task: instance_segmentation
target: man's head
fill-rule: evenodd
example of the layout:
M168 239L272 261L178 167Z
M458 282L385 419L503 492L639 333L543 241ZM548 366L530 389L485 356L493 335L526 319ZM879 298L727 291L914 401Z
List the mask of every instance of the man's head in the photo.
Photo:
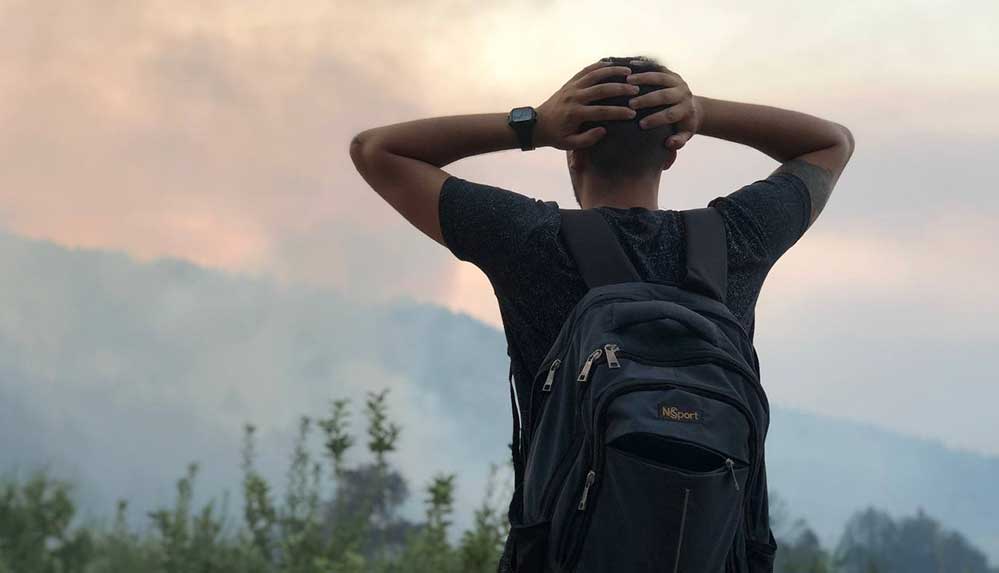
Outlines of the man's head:
M664 110L664 106L638 109L634 119L582 123L580 133L599 126L606 128L606 134L592 147L567 151L567 159L576 200L580 204L580 191L581 181L584 176L593 176L608 182L651 177L670 167L676 157L676 152L667 148L665 144L667 138L677 131L674 123L644 130L638 125L641 119L651 114ZM650 71L659 71L660 64L653 58L639 56L603 58L615 65L629 67L634 74ZM640 92L635 96L618 96L592 102L588 105L610 105L627 106L630 99L662 88L658 86L640 85ZM626 83L624 75L606 79L599 83Z

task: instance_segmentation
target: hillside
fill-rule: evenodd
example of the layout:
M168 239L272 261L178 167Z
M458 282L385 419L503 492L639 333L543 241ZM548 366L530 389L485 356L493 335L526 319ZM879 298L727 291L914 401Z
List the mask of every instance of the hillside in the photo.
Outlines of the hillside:
M117 497L128 497L136 514L171 498L174 482L189 460L201 461L200 493L215 495L239 483L239 442L244 422L259 426L262 467L280 485L298 415L324 415L330 398L361 398L367 389L391 388L390 403L405 431L396 461L413 483L424 483L437 470L459 472L457 526L467 526L473 505L481 498L489 463L506 460L510 423L503 333L470 318L430 305L404 301L378 308L359 305L330 292L204 269L174 259L142 264L118 253L76 250L0 234L0 310L0 471L46 464L80 483L91 515L109 514ZM991 485L999 482L999 459L948 449L937 443L896 434L873 426L785 409L775 403L767 449L770 488L787 501L791 515L805 517L830 546L850 513L870 503L896 514L912 514L920 506L948 527L960 530L999 563L999 492Z

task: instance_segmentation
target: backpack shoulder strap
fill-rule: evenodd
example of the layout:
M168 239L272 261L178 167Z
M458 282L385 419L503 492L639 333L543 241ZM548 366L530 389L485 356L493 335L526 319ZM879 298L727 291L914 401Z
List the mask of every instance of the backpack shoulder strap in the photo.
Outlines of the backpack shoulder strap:
M724 222L717 210L711 207L681 211L686 231L686 270L682 286L685 289L700 293L724 303L726 299L728 271L728 261L726 231Z
M628 258L606 220L594 209L559 209L561 220L561 231L571 256L580 269L580 273L589 288L625 282L638 282L642 280L631 262Z

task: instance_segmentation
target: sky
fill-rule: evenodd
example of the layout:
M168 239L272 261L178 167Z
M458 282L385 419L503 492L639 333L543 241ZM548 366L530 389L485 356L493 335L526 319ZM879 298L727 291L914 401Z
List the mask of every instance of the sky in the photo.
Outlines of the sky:
M435 0L426 2L133 1L0 0L0 227L12 233L69 246L118 250L145 261L169 256L232 272L330 288L370 303L404 296L442 305L502 327L493 291L484 275L411 227L360 180L346 153L351 136L364 128L435 115L506 111L515 106L540 104L579 68L606 55L652 54L683 76L695 94L789 108L843 123L854 133L857 149L820 219L771 271L757 306L756 344L771 401L810 411L862 420L966 449L999 455L999 422L990 405L999 401L999 384L989 362L999 342L996 251L999 246L999 202L993 165L999 151L999 45L991 35L999 7L994 1L822 2L556 2ZM663 178L660 208L695 208L769 174L777 163L750 148L695 135ZM562 153L548 148L529 153L511 151L465 160L448 167L455 174L575 208Z

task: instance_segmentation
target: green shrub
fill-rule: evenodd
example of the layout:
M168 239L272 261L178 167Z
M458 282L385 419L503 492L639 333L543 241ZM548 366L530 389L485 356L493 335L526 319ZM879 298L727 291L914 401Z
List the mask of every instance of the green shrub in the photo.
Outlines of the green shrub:
M23 480L15 476L0 481L0 573L332 573L409 571L442 573L462 571L494 571L500 554L501 512L486 501L476 514L476 526L465 534L458 549L448 542L455 475L439 475L426 487L426 522L413 524L397 515L408 496L408 484L388 459L396 449L401 427L388 421L386 391L368 394L365 404L370 462L346 468L343 458L357 440L348 432L349 400L332 401L328 419L301 418L288 467L286 488L279 502L273 487L255 468L255 427L246 425L242 453L243 516L235 530L227 531L228 498L194 507L193 500L199 465L192 463L177 483L174 505L148 513L153 527L140 535L127 524L127 501L119 501L111 527L73 523L77 512L70 484L51 478L44 469ZM324 447L320 458L313 455L307 444L315 426L323 432ZM335 487L330 500L320 498L324 480L332 480ZM493 490L497 471L492 472L487 498Z
M72 485L40 470L23 479L15 475L0 480L0 573L493 573L509 530L505 509L510 497L510 480L500 480L501 467L493 465L483 501L475 512L472 528L462 533L456 546L449 543L456 475L438 473L424 488L425 517L417 524L400 517L399 510L409 495L409 485L388 458L396 449L401 428L387 421L386 391L368 394L365 404L370 461L347 468L343 460L357 440L348 432L349 401L332 401L328 419L301 418L289 461L286 488L281 496L255 468L255 427L246 425L242 450L242 517L229 528L228 496L193 507L198 464L191 464L177 483L174 504L148 513L152 527L139 534L127 522L127 501L119 501L110 527L77 523ZM780 537L775 570L779 573L999 573L988 566L984 555L956 532L948 531L920 510L916 516L896 520L872 507L853 514L832 557L815 534L800 518ZM774 491L770 496L772 524L779 531L788 520L787 506ZM317 426L322 432L323 450L317 458L308 447L310 435ZM332 497L322 499L322 485L329 479L334 486Z

